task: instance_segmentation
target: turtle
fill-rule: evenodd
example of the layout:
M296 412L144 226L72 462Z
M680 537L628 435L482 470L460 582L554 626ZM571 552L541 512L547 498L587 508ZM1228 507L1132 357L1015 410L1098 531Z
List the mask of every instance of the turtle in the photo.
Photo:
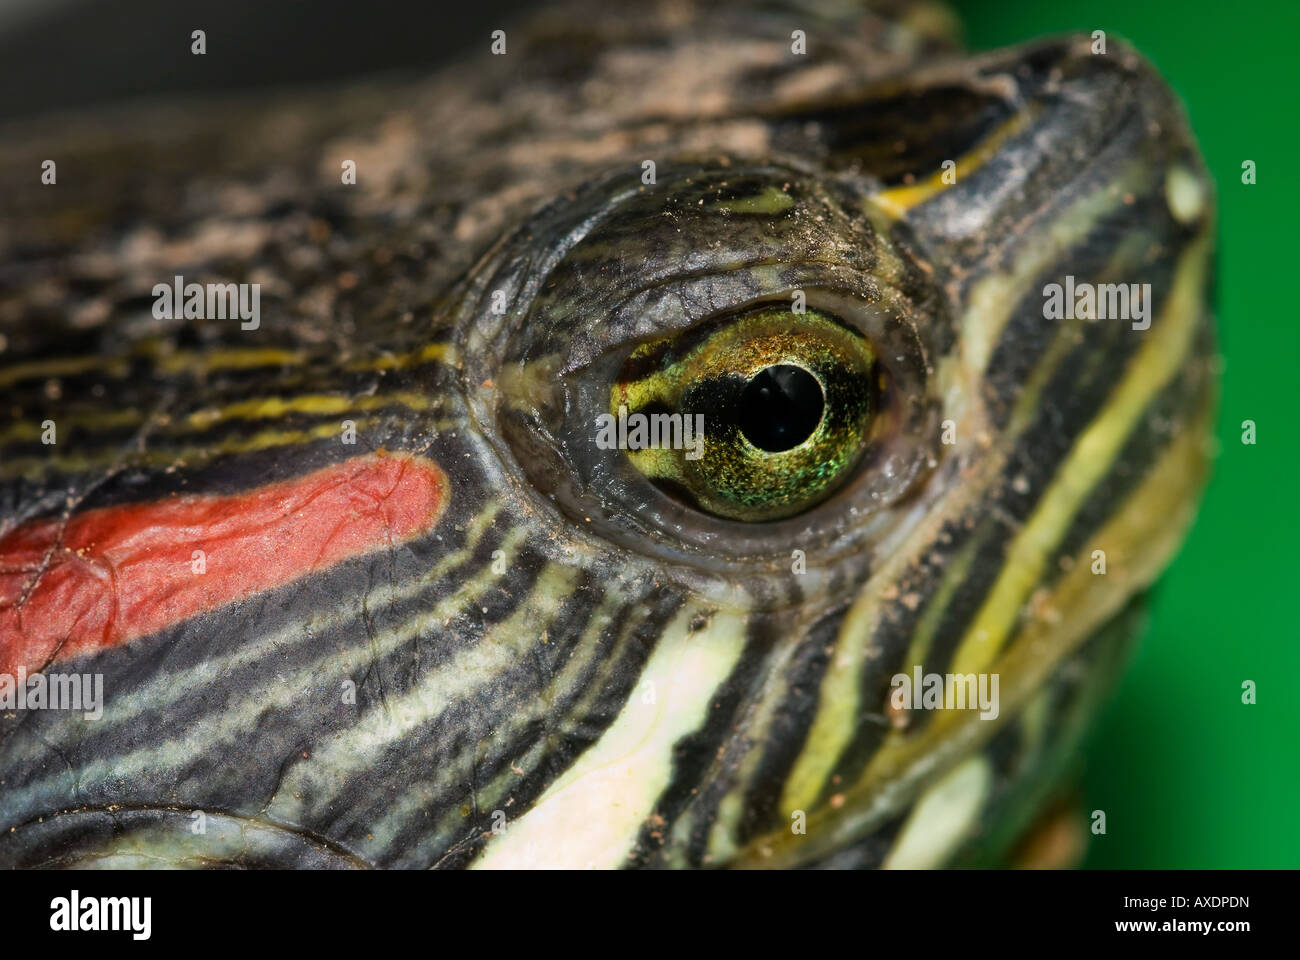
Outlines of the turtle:
M1014 863L1068 789L1083 737L1141 633L1145 597L1185 537L1209 471L1216 394L1212 185L1178 98L1134 48L1099 31L968 55L953 14L931 2L657 0L625 9L578 0L467 41L466 59L438 72L302 91L205 96L10 123L0 164L0 723L0 863L7 867L576 868L923 868Z

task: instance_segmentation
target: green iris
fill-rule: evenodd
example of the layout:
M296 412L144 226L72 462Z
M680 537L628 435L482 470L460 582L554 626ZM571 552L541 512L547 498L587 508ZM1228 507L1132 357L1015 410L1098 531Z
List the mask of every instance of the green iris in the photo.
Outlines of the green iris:
M628 456L637 468L668 493L718 516L745 521L777 520L798 514L825 498L849 476L866 444L872 413L874 355L868 340L828 315L812 311L798 315L783 307L764 307L638 346L628 358L611 392L610 413L635 423L637 413L651 422L657 416L665 430L648 430L649 440L677 437L666 427L689 419L687 437L695 425L703 425L704 442L687 450L670 443L628 442Z

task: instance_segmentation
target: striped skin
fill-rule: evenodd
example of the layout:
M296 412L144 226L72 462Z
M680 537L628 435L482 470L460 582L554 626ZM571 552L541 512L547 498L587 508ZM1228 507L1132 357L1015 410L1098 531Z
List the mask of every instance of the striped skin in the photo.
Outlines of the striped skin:
M32 227L25 241L6 234L0 292L0 410L0 538L98 511L239 497L370 456L420 457L446 476L446 499L431 530L335 561L305 564L300 577L49 667L104 674L103 718L40 710L0 715L0 862L6 865L573 866L923 866L997 859L1049 793L1136 631L1142 594L1175 550L1203 483L1213 394L1211 329L1206 305L1212 223L1205 176L1176 105L1148 67L1123 48L1098 57L1071 39L884 76L900 34L847 28L798 10L761 19L680 9L646 37L609 14L582 19L606 53L575 77L543 39L513 48L539 91L512 107L502 80L435 79L378 123L369 93L284 126L275 112L252 119L272 171L234 142L224 155L184 122L141 140L159 154L147 177L108 136L93 180L63 198L22 196L11 220ZM763 301L788 303L793 288L870 339L894 386L856 474L829 500L790 520L745 525L693 512L653 487L620 456L586 441L632 348ZM211 323L150 323L145 291L183 273L261 278L276 297L255 334ZM888 678L918 664L927 672L995 670L1002 680L999 717L889 710ZM1042 287L1072 274L1080 282L1150 282L1152 322L1044 320ZM377 130L387 163L340 197L333 161ZM946 43L922 7L888 6L926 60ZM818 75L763 52L795 28L808 29ZM710 30L726 39L686 99L677 87ZM549 98L584 107L520 123ZM7 656L32 644L13 631L0 637ZM292 537L306 522L289 513L274 528ZM214 552L205 578L240 564ZM59 424L58 444L39 443L44 419ZM955 185L934 177L948 157L958 164ZM656 184L639 181L644 158L657 158ZM251 212L237 225L221 212L238 201ZM1108 573L1092 574L1093 550L1106 550ZM501 116L466 109L503 100Z

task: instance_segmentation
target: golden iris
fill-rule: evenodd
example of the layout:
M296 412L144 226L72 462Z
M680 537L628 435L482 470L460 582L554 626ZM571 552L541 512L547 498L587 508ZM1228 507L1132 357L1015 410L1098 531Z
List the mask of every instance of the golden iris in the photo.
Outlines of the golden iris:
M866 444L872 413L874 353L865 337L824 313L768 306L686 330L673 336L639 345L628 357L610 395L610 414L644 431L626 430L628 456L638 469L665 491L714 515L742 521L774 520L797 515L828 496L850 475ZM703 443L696 442L696 426L703 426Z

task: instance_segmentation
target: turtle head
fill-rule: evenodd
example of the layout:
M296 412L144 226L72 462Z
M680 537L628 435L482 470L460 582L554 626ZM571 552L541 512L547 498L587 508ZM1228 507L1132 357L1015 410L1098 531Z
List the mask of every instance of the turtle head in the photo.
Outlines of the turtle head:
M615 799L609 779L629 764L620 857L647 863L942 863L992 826L1077 732L1117 659L1124 631L1108 630L1169 561L1203 485L1214 376L1207 293L1212 205L1208 181L1175 101L1146 64L1124 46L1097 53L1095 39L1078 37L950 63L813 102L764 108L762 160L722 150L659 153L585 180L500 241L454 293L455 339L477 452L499 497L530 518L534 550L637 608L618 622L641 637L621 680L620 709L598 743L485 856L488 863L514 863L565 824ZM996 766L1008 743L1031 743L1015 778ZM635 758L601 749L624 738L644 745Z
M78 145L79 183L19 193L22 288L0 390L17 420L0 439L0 675L77 660L104 679L104 714L93 725L54 711L4 716L0 864L204 863L419 866L939 865L998 849L1043 794L1121 660L1133 605L1176 549L1203 483L1214 376L1207 298L1213 208L1207 178L1173 95L1126 46L1069 38L963 60L953 53L947 22L923 4L668 4L647 18L589 3L502 40L504 54L405 89L373 88L304 112L282 104L216 151L206 127L183 155L160 148L154 122L136 122L133 161L98 162ZM253 331L205 318L198 283L193 310L152 312L144 292L199 253L267 282L267 323ZM74 217L35 214L68 190L95 199ZM83 320L105 330L84 353L56 343ZM37 142L12 169L32 171L47 154ZM82 286L103 295L73 311Z

